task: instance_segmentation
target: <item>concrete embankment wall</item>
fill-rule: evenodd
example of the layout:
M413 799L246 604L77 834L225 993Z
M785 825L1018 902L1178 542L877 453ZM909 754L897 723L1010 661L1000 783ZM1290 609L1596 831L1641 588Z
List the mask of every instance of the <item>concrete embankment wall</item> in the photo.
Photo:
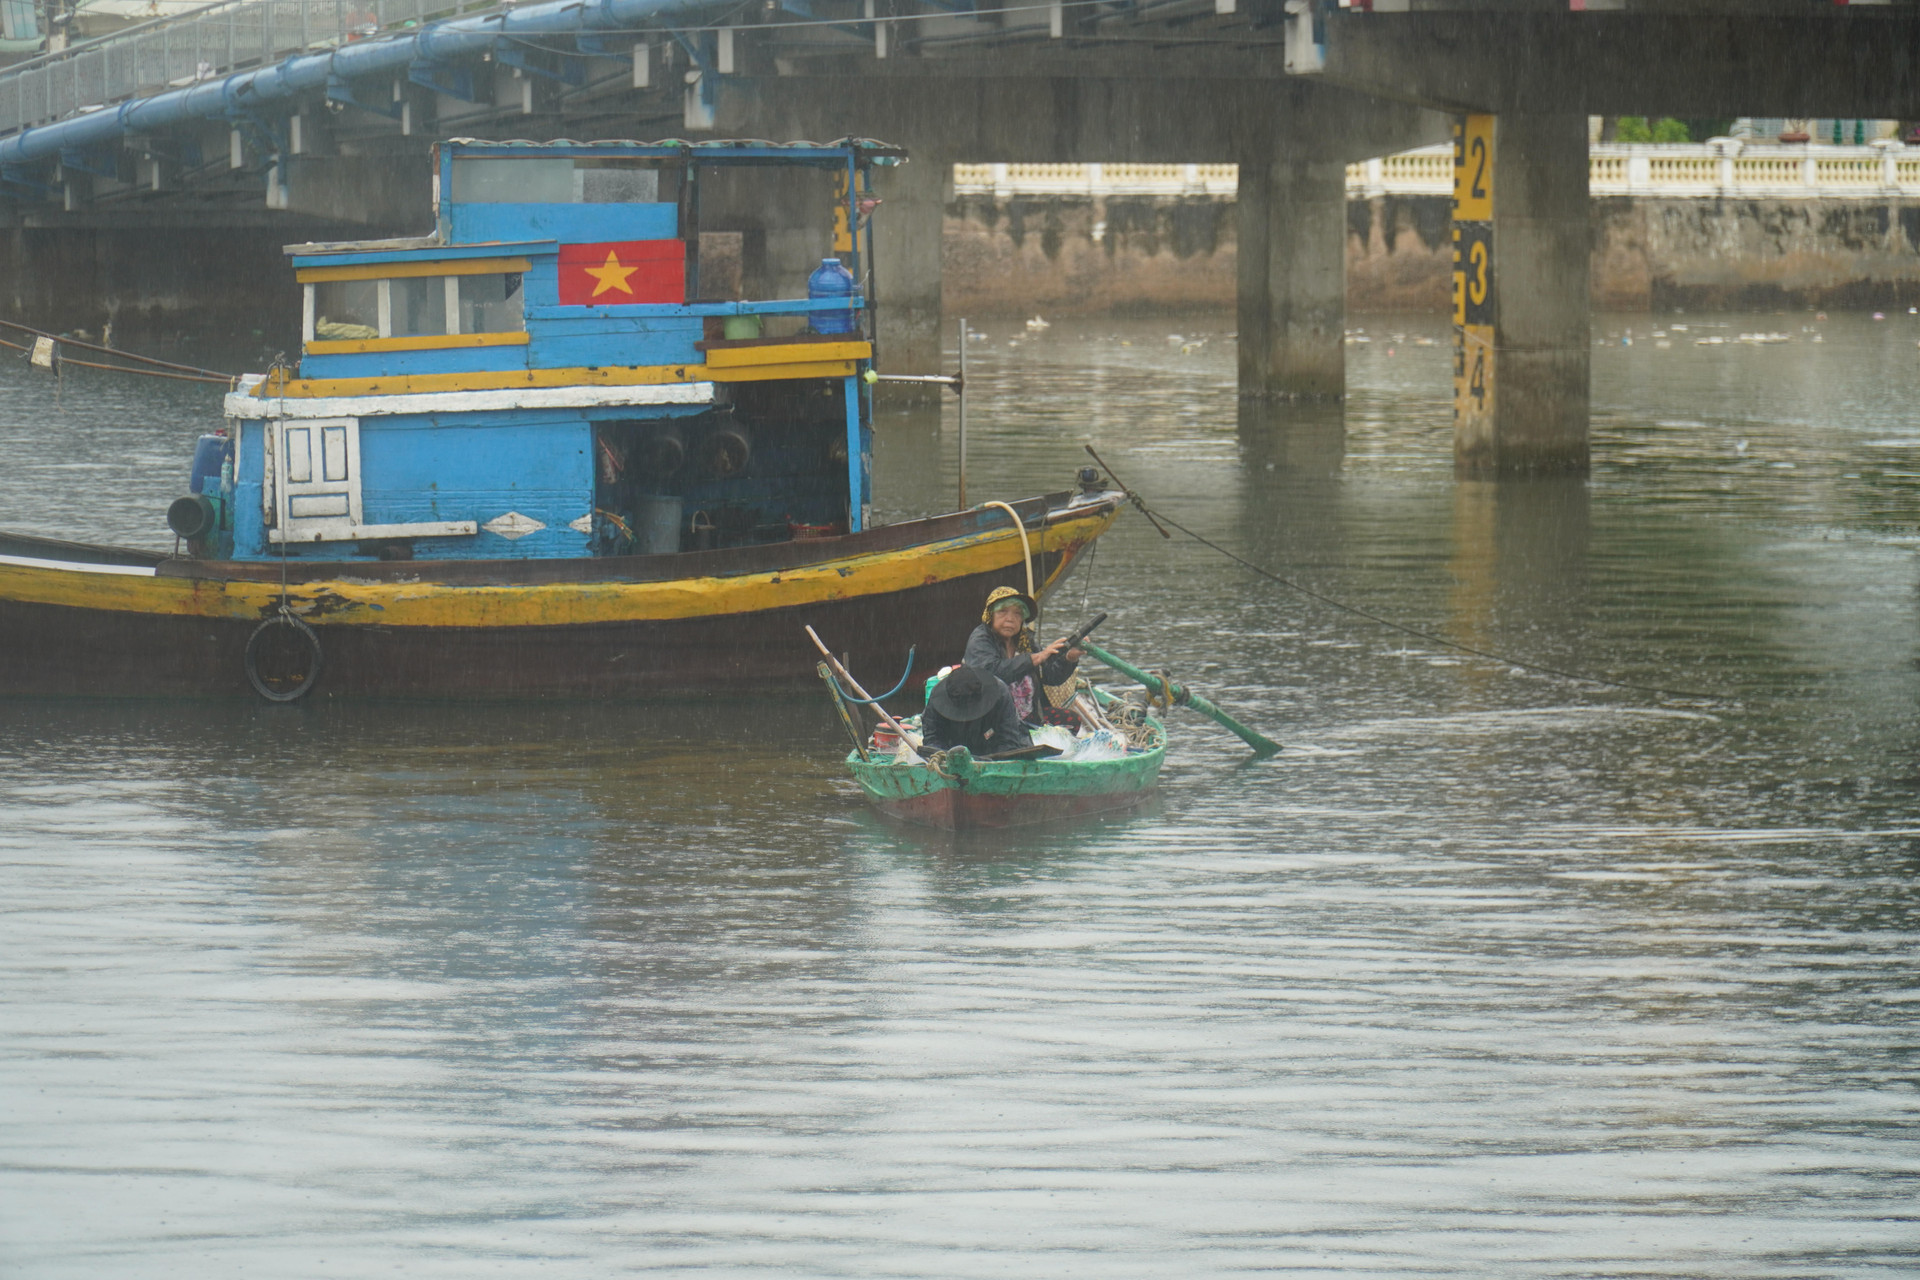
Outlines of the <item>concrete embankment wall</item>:
M1597 309L1628 311L1920 305L1920 199L1751 199L1606 196L1592 200L1592 296ZM951 315L1115 314L1194 311L1234 312L1236 221L1234 201L1216 195L995 197L967 193L948 204L944 230L944 308ZM0 230L0 316L55 329L98 329L111 317L121 334L262 331L262 341L291 350L298 341L299 294L280 246L295 240L339 238L338 225L281 218L244 227L126 224L89 230L18 227ZM1446 312L1450 293L1450 206L1445 196L1387 196L1349 201L1347 244L1348 307L1354 311Z
M265 342L293 351L299 340L301 294L281 246L314 237L315 230L338 238L338 228L326 224L290 223L247 227L139 226L89 229L16 228L0 231L0 317L58 331L86 329L96 335L110 319L120 335L243 334L258 330Z
M1816 306L1904 306L1920 302L1920 200L1783 200L1615 197L1592 200L1594 305L1605 310L1746 309ZM964 195L949 203L945 228L944 306L951 314L1078 314L1233 309L1235 287L1235 218L1232 200L1204 196L1012 197ZM1440 196L1389 196L1349 201L1347 249L1348 307L1355 311L1446 311L1450 293L1450 203Z

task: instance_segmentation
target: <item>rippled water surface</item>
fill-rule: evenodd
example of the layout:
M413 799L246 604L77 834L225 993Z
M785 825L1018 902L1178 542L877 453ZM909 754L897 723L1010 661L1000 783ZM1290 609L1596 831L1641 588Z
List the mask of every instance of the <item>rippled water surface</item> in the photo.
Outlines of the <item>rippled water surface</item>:
M1677 697L1579 683L1457 653L1296 594L1129 515L1054 602L1056 623L1104 608L1113 649L1178 672L1289 746L1261 765L1201 720L1179 719L1162 799L1134 817L992 839L940 839L871 818L838 768L837 726L817 701L623 706L0 704L0 1274L19 1276L1021 1275L1902 1276L1920 1273L1919 983L1920 783L1915 551L1920 513L1920 317L1604 317L1597 325L1592 481L1467 484L1452 479L1445 328L1422 320L1356 320L1346 408L1241 413L1220 320L984 326L974 353L972 496L1013 497L1065 486L1087 441L1174 518L1286 579L1420 630L1536 664L1717 697ZM0 361L0 526L152 546L216 397L196 387L72 376L59 401L11 355ZM881 421L878 491L893 515L951 504L952 408Z

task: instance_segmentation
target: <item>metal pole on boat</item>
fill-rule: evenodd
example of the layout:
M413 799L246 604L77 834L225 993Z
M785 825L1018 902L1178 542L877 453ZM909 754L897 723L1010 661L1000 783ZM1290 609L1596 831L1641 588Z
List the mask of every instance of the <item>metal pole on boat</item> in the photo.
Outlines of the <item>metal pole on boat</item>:
M966 391L967 351L969 336L968 321L963 318L958 321L959 347L956 375L918 375L884 374L870 368L864 376L868 383L927 384L945 386L953 390L958 398L958 509L967 509L967 424Z
M957 381L954 386L958 397L958 494L957 509L963 510L967 509L967 401L965 388L966 384L969 332L968 321L963 318L958 321L959 348L957 362Z

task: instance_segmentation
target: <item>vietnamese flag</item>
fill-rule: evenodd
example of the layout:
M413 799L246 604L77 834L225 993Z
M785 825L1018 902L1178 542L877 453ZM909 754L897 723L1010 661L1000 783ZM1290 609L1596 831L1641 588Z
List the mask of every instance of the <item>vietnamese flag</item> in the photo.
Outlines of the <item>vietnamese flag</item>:
M561 245L559 256L558 292L560 304L594 306L671 303L680 304L685 301L685 243L678 239Z

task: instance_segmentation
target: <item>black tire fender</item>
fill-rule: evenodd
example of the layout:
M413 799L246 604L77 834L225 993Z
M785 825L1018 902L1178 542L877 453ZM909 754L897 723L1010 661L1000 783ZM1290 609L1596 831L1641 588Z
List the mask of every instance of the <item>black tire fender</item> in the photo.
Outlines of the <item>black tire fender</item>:
M244 654L244 670L250 684L261 697L273 702L284 703L296 701L310 692L320 677L323 664L323 652L318 636L310 625L283 607L279 612L261 622L249 637ZM259 646L270 630L289 626L304 642L311 656L311 666L304 680L294 687L283 689L272 688L259 673L257 659Z

